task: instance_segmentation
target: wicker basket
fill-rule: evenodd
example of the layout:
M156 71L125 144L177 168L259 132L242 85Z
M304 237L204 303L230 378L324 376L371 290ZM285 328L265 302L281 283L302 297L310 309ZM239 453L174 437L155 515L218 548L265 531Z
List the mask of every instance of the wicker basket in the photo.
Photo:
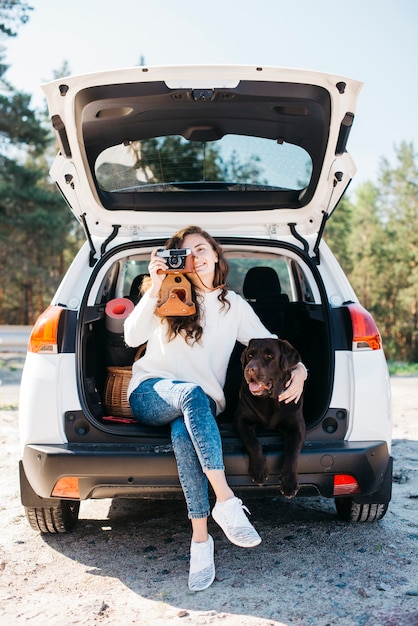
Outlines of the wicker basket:
M123 367L109 366L107 369L107 377L105 385L104 398L105 409L108 414L118 417L127 417L132 418L133 416L127 397L127 391L130 381L132 373L132 366Z

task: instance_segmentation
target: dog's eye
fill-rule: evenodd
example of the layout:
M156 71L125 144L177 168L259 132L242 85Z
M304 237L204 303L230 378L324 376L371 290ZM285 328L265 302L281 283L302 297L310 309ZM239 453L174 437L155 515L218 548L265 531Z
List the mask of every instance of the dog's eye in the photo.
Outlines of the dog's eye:
M268 361L273 359L273 354L271 353L265 353L264 358Z
M251 359L253 358L254 354L253 352L248 352L247 355L248 358Z

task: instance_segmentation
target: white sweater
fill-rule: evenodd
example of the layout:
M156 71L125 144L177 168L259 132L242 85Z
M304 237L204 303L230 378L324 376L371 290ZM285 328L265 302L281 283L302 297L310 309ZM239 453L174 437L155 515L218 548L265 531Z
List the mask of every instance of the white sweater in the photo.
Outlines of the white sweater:
M229 359L236 341L246 345L251 338L275 337L263 325L251 307L243 298L233 291L228 291L227 297L231 306L222 308L222 304L218 301L219 289L211 292L203 294L203 301L201 305L203 333L199 342L189 345L180 334L169 342L167 335L168 326L166 320L154 314L158 298L151 298L147 292L126 320L124 325L125 341L128 346L136 347L147 341L146 354L133 364L132 378L128 390L128 397L141 382L150 378L159 378L172 379L196 383L216 402L218 414L225 408L225 399L223 391Z

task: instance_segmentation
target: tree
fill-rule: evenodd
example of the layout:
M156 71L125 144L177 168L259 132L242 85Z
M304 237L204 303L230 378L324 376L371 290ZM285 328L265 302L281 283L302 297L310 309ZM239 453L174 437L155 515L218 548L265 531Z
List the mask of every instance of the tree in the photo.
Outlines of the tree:
M381 160L378 184L366 183L357 190L356 198L348 212L344 211L348 218L345 222L340 211L331 219L325 235L347 273L360 301L373 314L382 335L385 352L389 359L418 361L418 169L412 144L403 143L395 149L397 163L393 168L385 158Z
M386 356L391 359L418 361L418 177L417 156L411 143L403 143L395 148L396 164L393 168L385 158L381 159L378 184L366 183L357 190L355 200L350 203L343 200L326 226L325 237L345 270L360 301L373 315L381 332Z
M71 215L54 189L46 180L46 164L42 159L28 160L22 165L10 159L5 159L0 177L0 270L4 278L0 292L0 319L2 323L21 324L32 324L46 306L54 292L68 264L66 250L68 250Z
M30 108L31 95L21 92L9 91L9 95L0 95L0 150L4 154L10 146L19 147L24 147L34 153L42 153L50 141L50 133L43 127L41 119L35 111Z
M29 18L29 13L34 9L21 0L0 0L0 33L7 36L12 37L16 36L17 32L16 30L21 24L25 24Z
M354 210L353 205L348 198L343 197L329 218L326 225L324 233L324 239L328 244L346 273L350 271L352 267L352 262L349 237L350 238L352 218Z
M377 206L378 198L378 189L370 181L358 188L357 201L352 212L350 233L347 239L351 258L348 274L358 296L363 305L374 315L376 302L380 301L381 293L378 289L377 278L381 272L380 262L386 257L382 252L384 241L382 226Z
M217 149L211 144L196 142L190 142L176 136L170 136L162 138L153 138L139 142L141 148L137 150L135 169L140 169L145 180L154 183L158 182L193 181L202 180L211 181L224 180L222 167ZM132 149L134 150L137 142L133 142Z
M0 79L4 87L0 97L0 270L2 277L0 289L0 323L19 324L31 324L46 306L55 290L68 264L68 258L77 246L77 234L72 225L72 216L55 188L47 181L48 171L46 156L48 148L54 143L50 128L45 125L45 114L31 108L31 96L16 90L3 78L8 66L0 63ZM0 17L4 16L6 10L22 11L11 15L9 25L16 19L24 22L23 15L28 6L21 2L4 2L0 1ZM7 25L1 30L7 34L13 34Z
M381 163L380 180L379 209L385 235L385 262L384 285L385 315L384 324L390 338L389 351L399 358L418 361L418 192L418 173L417 156L411 143L403 142L396 150L397 165L393 169L384 158Z

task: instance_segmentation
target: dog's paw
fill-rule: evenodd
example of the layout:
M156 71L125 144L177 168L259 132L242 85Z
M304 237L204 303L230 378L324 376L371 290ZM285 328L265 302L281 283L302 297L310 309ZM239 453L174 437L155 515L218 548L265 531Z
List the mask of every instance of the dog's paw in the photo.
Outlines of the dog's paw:
M281 492L285 497L289 499L293 497L297 494L299 490L299 486L297 476L283 476L281 480L280 487L279 487Z
M261 462L256 462L250 463L249 468L249 474L252 481L260 486L266 483L269 477L269 475L266 461L264 460Z

